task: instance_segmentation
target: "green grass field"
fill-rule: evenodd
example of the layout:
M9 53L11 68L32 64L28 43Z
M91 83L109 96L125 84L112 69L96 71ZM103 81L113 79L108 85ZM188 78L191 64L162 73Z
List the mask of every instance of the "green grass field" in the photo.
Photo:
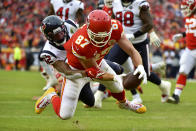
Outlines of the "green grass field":
M196 83L192 82L187 82L187 85L181 97L181 103L178 105L176 105L165 103L164 104L160 102L160 97L161 93L159 89L155 86L149 83L146 87L143 87L144 93L142 96L144 103L147 107L147 112L143 114L137 114L131 111L123 110L119 109L115 103L115 99L111 98L104 100L102 109L88 108L89 109L83 108L83 105L80 101L78 104L75 115L72 119L68 120L62 120L57 117L54 112L50 104L42 114L38 115L34 113L34 107L35 101L32 101L32 97L41 95L43 93L42 89L45 84L45 82L38 72L22 72L12 71L8 72L0 70L0 131L14 130L15 131L73 131L77 130L90 131L138 131L142 130L155 131L186 131L196 130L196 87ZM129 92L127 92L127 96L131 101L131 96ZM172 93L174 88L174 81L172 81L173 84Z

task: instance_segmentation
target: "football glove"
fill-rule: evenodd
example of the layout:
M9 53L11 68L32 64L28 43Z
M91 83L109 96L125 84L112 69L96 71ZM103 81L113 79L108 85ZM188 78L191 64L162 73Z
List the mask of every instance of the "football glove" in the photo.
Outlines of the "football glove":
M179 39L183 37L183 34L179 33L174 35L173 34L172 40L173 42L177 42Z
M100 70L101 69L94 67L90 67L92 68L89 68L85 70L87 77L89 77L93 79L93 78L97 79L101 79L103 74L104 74L104 72Z
M139 65L134 72L133 75L140 74L138 78L139 79L143 79L143 84L147 84L147 76L145 71L143 65Z
M150 38L150 43L151 43L156 46L159 47L161 43L161 41L155 32L154 31L149 34Z

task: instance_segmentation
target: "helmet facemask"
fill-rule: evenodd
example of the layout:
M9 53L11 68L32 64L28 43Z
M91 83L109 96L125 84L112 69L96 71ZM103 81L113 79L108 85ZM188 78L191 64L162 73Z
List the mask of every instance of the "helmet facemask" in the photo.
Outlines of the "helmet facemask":
M95 33L91 31L91 30L87 28L87 32L91 42L94 46L98 47L102 47L106 45L110 39L111 38L112 28L111 28L109 32L101 32Z
M44 32L42 28L42 31L47 39L51 42L57 44L55 45L60 46L64 44L67 40L66 37L67 39L67 33L65 25L64 24L60 27L58 27L54 29L53 30L48 32ZM43 26L42 27L43 29Z

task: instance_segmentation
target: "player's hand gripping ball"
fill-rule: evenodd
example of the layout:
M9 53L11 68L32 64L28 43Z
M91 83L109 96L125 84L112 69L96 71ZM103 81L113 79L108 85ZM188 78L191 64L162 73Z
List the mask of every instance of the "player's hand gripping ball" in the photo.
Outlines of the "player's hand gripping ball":
M123 78L123 85L125 89L130 90L135 89L141 84L142 80L143 79L138 79L139 75L140 74L133 75L133 71L131 74L131 72L129 73L125 76Z

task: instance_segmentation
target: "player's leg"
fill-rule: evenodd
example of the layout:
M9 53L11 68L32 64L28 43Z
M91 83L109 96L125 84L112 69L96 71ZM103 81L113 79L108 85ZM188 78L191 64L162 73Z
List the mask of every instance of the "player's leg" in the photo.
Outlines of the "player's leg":
M106 98L111 96L111 92L108 90L106 90L106 88L103 84L99 84L98 90L96 92L94 96L95 96L95 105L93 105L97 108L101 108L102 106L102 100ZM123 68L118 64L110 61L108 60L106 60L107 64L117 73L115 74L121 74L123 72Z
M40 61L40 64L43 69L43 73L46 73L47 74L49 78L47 79L47 83L45 87L44 86L43 90L46 90L53 86L56 86L54 85L58 84L58 82L55 76L54 70L52 66L47 64L47 63L44 62L46 61Z
M159 86L160 90L162 91L162 95L161 100L162 102L166 102L170 94L171 83L168 81L161 80L155 73L151 72L150 71L149 53L149 49L148 40L145 41L139 44L135 44L134 46L139 53L140 51L141 58L142 56L142 60L144 67L144 68L147 74L148 80L155 84Z
M175 90L171 98L170 96L168 100L169 103L173 103L178 104L180 101L180 96L183 90L186 85L186 82L187 76L194 67L196 63L196 58L194 57L194 53L196 53L196 52L192 51L190 51L187 47L186 49L181 57L180 62L180 66L178 78L177 78Z
M163 61L159 62L156 63L152 64L151 65L151 70L152 72L156 72L160 74L161 76L165 76L166 74L166 63Z
M93 93L90 86L90 83L86 83L88 84L85 84L81 91L79 96L79 100L80 100L89 107L93 107L95 102L94 94Z
M77 79L73 81L72 80L66 79L66 83L65 81L64 86L62 90L61 103L60 108L59 115L61 119L69 119L74 115L78 100L79 96L80 93L82 88L87 82L88 81L84 78L79 78L81 79Z
M126 99L125 94L125 92L123 88L122 82L122 78L120 77L118 77L116 81L104 81L98 80L101 84L105 85L111 92L112 96L119 102L119 107L125 109L132 110L139 113L143 113L146 112L146 107L141 104L138 104L132 103ZM105 61L106 60L102 60L101 65L101 69L105 71L114 75L116 75L116 74L112 69Z

